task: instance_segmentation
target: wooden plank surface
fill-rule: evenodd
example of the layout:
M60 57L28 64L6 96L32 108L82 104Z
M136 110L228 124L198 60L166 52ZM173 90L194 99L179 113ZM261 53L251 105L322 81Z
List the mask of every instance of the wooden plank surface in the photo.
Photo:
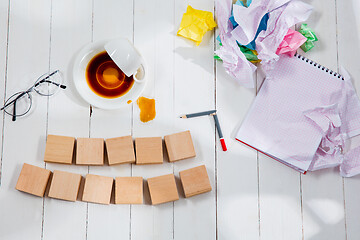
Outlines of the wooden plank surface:
M96 0L93 6L93 42L121 37L127 38L132 42L133 34L133 1L114 1L108 0L104 1ZM98 239L102 238L109 239L130 239L130 228L131 206L127 205L117 205L111 204L107 206L103 205L89 204L89 209L88 239ZM113 111L104 110L93 108L91 118L91 137L113 138L127 135L131 135L132 127L132 106L131 104L121 109ZM90 173L105 176L109 176L114 178L120 176L131 176L131 164L122 164L109 167L109 166L90 167Z
M147 65L147 86L142 96L155 99L156 111L156 116L153 121L146 123L139 122L139 108L134 102L133 106L133 137L162 137L172 131L173 127L173 73L174 27L173 29L174 14L173 16L174 8L173 1L167 1L157 0L153 1L137 0L134 3L134 45L141 53ZM147 184L144 184L144 205L133 205L131 212L131 240L152 239L172 239L174 226L173 209L173 203L171 202L155 206L151 206ZM173 173L173 165L169 163L165 160L163 164L145 165L133 165L132 170L132 176L141 176L145 179L162 175Z
M214 32L209 32L205 34L201 44L196 47L194 42L180 37L175 37L174 53L174 91L175 99L174 106L175 132L177 132L189 129L193 138L196 154L195 158L174 163L174 171L177 177L180 171L205 164L206 165L211 185L214 189L210 192L187 199L180 199L174 206L174 239L216 239L216 203L215 134L215 125L212 117L208 116L186 119L180 119L179 116L185 114L210 110L215 109L215 67L213 58L214 42ZM174 35L178 28L183 15L186 11L188 4L195 8L213 12L214 8L213 3L205 0L197 1L188 1L186 2L175 0Z
M261 239L303 239L302 224L302 214L300 173L269 157L259 152L258 155L259 197L259 228ZM264 78L259 71L257 74L257 87L261 86Z
M259 239L259 225L258 170L257 151L247 147L235 140L235 136L236 130L245 116L256 94L256 89L246 89L235 82L225 71L221 62L216 62L216 106L218 110L219 119L227 146L228 152L223 152L217 136L216 137L217 171L217 192L218 198L217 202L218 214L218 239L233 239L237 237L244 239ZM237 227L233 227L233 223L236 223Z
M339 173L338 169L331 169L309 172L305 175L301 176L303 208L303 230L305 239L346 239L344 211L343 180ZM314 11L307 22L314 30L320 40L317 42L316 47L304 55L320 64L336 71L338 70L337 59L337 51L336 4L336 0L326 2L314 1L307 1L314 7Z
M24 160L33 165L44 167L44 163L40 159L41 152L40 147L43 141L37 136L46 134L46 123L47 103L46 98L33 93L33 98L34 102L33 111L24 118L15 122L11 121L11 117L5 115L3 132L4 138L2 160L2 179L0 193L1 211L3 216L8 216L0 218L0 239L40 239L42 234L43 208L43 199L14 190ZM50 1L36 1L10 2L9 39L6 74L6 96L10 96L16 92L26 90L34 83L37 78L48 70L49 58L50 12ZM22 226L20 232L18 226ZM39 12L40 9L44 10Z
M0 41L0 90L1 88L0 95L0 103L4 103L5 91L7 72L7 63L8 43L8 30L9 28L8 23L9 17L8 19L9 13L9 1L1 1L0 4ZM0 127L1 131L0 146L1 146L0 151L0 185L1 187L2 171L2 163L3 145L4 121L5 113L2 111L0 119Z
M301 197L300 194L300 174L294 170L264 155L259 153L259 183L260 233L263 239L302 239Z
M91 41L92 7L89 1L85 0L77 1L52 1L51 12L51 34L47 39L51 41L50 68L62 70L64 82L68 87L65 91L61 91L49 98L48 128L46 133L51 134L78 137L89 137L89 105L84 102L76 93L72 81L72 74L73 62L76 54L83 46ZM46 198L44 208L43 239L56 239L60 236L66 239L86 239L87 233L87 204L82 202L75 202L75 203ZM46 164L46 167L51 170L58 170L81 174L83 177L88 173L88 167L84 166L52 164ZM45 135L42 135L43 144L41 152L44 153L45 147Z
M360 52L360 8L359 1L352 0L345 4L341 4L338 0L337 5L337 17L338 47L338 57L339 67L341 66L345 67L352 77L352 81L359 96L360 82L360 69L357 63ZM346 231L346 236L348 240L354 240L359 238L360 234L360 205L358 204L360 200L360 194L357 190L360 186L360 179L358 175L354 177L344 179L344 195ZM359 142L360 141L356 141L358 146Z
M147 67L148 81L147 79L146 88L142 95L149 98L154 98L156 103L156 116L154 120L147 123L141 122L139 116L140 111L136 103L133 103L134 107L133 125L134 138L147 136L148 131L154 134L148 134L150 136L162 137L172 129L173 112L173 105L174 97L172 89L174 88L173 83L173 54L174 49L173 42L175 37L173 34L173 24L174 16L171 10L174 8L172 1L163 1L159 0L154 2L142 1L136 1L134 8L134 46L141 52Z

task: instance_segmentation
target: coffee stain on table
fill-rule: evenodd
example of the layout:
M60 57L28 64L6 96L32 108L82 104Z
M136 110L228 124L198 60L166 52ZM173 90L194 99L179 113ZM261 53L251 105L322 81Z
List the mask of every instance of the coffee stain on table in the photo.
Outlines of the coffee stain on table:
M156 115L155 104L155 99L151 99L144 97L139 97L137 101L137 105L139 106L140 110L140 120L145 123L154 119Z

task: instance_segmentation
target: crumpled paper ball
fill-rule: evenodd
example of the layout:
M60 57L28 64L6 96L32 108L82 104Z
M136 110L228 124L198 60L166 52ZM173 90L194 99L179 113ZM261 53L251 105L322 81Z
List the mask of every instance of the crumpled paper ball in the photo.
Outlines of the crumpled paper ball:
M203 37L206 32L213 29L217 26L214 20L213 15L211 12L199 10L193 8L189 5L187 8L187 10L183 15L183 16L177 35L182 36L191 40L195 41L197 46L201 43Z

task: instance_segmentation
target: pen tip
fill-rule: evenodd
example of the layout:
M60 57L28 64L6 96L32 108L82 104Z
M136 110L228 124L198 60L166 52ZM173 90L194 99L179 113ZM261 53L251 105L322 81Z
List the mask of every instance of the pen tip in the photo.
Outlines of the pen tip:
M180 116L180 118L186 118L186 115L182 115L184 116Z
M227 151L227 147L226 146L225 141L222 137L220 140L222 148L223 151Z

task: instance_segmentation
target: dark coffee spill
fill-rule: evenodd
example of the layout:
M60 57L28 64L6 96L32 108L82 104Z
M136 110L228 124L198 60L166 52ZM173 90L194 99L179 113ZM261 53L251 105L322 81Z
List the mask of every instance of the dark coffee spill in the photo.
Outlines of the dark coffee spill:
M93 92L102 97L107 98L116 98L122 96L130 90L134 83L133 76L127 77L109 56L106 51L105 51L98 54L92 58L87 67L86 72L86 79L89 86Z

